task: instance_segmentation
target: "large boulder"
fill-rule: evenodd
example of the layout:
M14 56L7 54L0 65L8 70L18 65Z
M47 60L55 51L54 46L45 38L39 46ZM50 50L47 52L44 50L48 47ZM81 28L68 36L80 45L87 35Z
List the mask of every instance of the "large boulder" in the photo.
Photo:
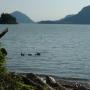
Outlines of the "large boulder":
M47 76L46 77L46 83L56 90L66 90L66 88L62 86L62 85L57 82L56 81L53 77Z

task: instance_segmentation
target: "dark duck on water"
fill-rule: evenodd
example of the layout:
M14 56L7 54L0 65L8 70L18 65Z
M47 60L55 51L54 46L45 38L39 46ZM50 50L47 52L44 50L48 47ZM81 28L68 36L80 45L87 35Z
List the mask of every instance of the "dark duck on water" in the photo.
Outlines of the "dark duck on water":
M21 52L21 56L25 56L25 54Z
M41 54L42 53L38 52L34 55L36 56L40 56Z

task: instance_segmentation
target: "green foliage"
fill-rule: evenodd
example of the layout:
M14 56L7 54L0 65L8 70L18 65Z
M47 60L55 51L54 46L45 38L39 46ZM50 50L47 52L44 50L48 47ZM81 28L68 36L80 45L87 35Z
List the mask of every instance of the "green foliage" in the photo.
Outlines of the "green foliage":
M0 19L0 24L17 24L16 19L16 18L11 15L6 13L2 13Z
M23 80L23 76L19 74L7 72L7 70L5 66L5 56L1 50L0 48L0 90L38 90L40 89L36 86L34 86L27 84L29 85L25 84L25 81ZM48 90L48 86L46 85L44 85L42 89L44 90Z
M5 67L5 55L1 52L1 48L0 51L0 90L35 90L35 88L33 86L24 84L24 83L21 76L20 75L16 75L13 73L7 73L7 71Z
M23 82L22 77L21 75L15 75L15 73L9 73L9 75L8 75L11 79L13 83L13 85L12 85L15 89L16 90L35 90L35 88L33 86L24 84L24 80ZM10 80L10 79L9 78L9 80Z
M17 90L35 90L35 88L33 86L24 84L20 82L16 82L16 87L15 85L16 89Z
M6 69L4 65L5 63L5 57L0 50L0 76L7 74L6 73Z

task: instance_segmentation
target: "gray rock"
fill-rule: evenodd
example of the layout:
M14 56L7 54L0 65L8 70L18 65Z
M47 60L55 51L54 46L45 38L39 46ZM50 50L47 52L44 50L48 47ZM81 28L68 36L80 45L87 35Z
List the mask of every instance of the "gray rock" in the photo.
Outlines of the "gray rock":
M88 90L87 87L84 86L80 84L76 84L73 88L73 90Z
M42 79L38 76L32 73L29 73L29 75L28 73L26 77L31 80L39 84L44 86L46 84L42 81L44 80L40 80Z
M46 76L46 83L52 87L56 90L66 90L66 88L61 85L62 84L57 83L55 79L52 77Z

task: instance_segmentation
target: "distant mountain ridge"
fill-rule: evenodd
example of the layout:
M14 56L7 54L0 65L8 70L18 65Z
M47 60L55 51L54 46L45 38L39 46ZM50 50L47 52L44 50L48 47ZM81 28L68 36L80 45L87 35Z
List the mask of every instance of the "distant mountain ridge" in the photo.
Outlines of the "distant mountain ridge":
M21 12L17 11L13 12L10 14L15 17L18 23L34 23L34 21L28 17L28 16Z
M54 21L49 21L51 20L45 21L41 21L37 23L44 24L90 24L90 5L86 7L85 7L77 14L73 15L69 15L62 19Z

